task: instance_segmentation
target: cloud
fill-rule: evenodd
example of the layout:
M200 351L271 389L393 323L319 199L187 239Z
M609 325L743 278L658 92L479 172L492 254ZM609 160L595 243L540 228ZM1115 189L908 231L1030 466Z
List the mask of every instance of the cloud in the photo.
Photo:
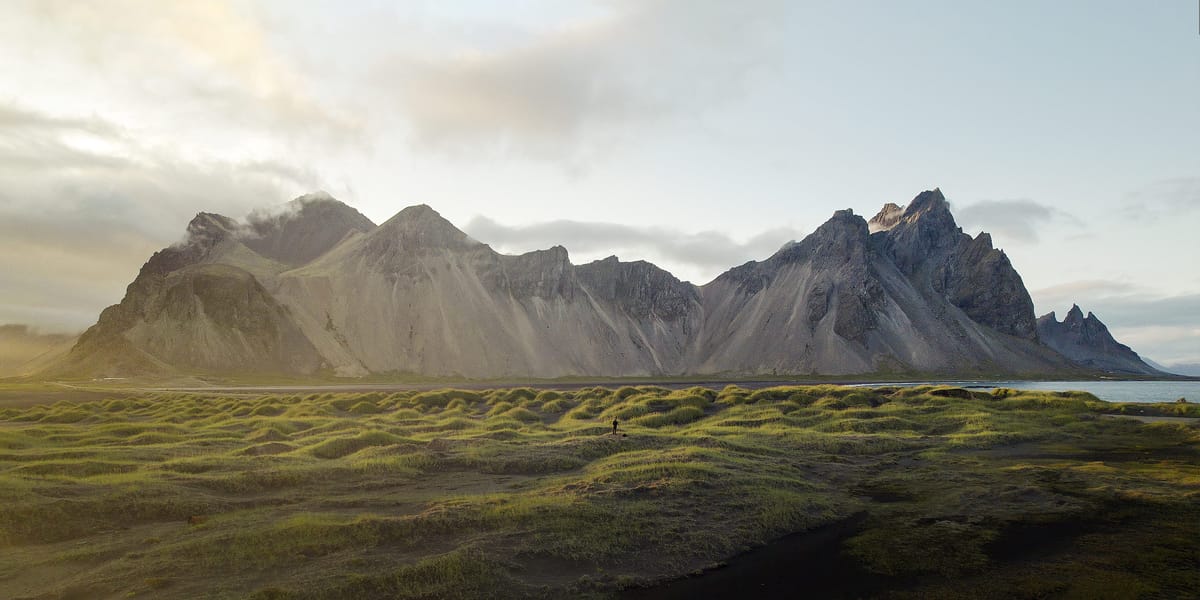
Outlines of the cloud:
M378 70L394 89L400 110L411 127L417 145L453 152L500 151L554 159L579 156L607 139L669 116L701 110L710 104L739 93L753 67L768 60L776 21L785 3L771 0L746 4L711 1L651 0L640 2L611 2L611 15L528 36L522 43L496 48L462 48L393 54Z
M1132 327L1110 328L1115 338L1144 355L1163 364L1175 364L1193 362L1200 362L1200 326L1185 327L1173 326L1145 326L1141 327Z
M1178 362L1164 365L1163 366L1167 372L1182 375L1186 375L1196 377L1200 377L1200 362L1194 362L1190 363L1186 362Z
M1031 291L1031 295L1039 307L1050 307L1056 311L1060 320L1072 304L1079 304L1084 311L1091 311L1107 325L1117 340L1130 346L1137 352L1165 364L1200 360L1200 294L1187 294L1167 296L1157 295L1128 284L1098 280L1082 280Z
M1157 181L1139 190L1126 194L1123 211L1127 217L1137 220L1150 221L1166 218L1178 218L1200 209L1200 177L1178 177Z
M1084 280L1033 290L1031 294L1040 306L1061 307L1062 312L1070 308L1071 304L1079 304L1085 311L1091 310L1109 325L1132 326L1162 326L1200 324L1200 294L1189 294L1166 296L1157 295L1128 284L1098 280Z
M1055 208L1026 199L1013 199L1011 200L987 200L959 208L955 211L957 220L966 228L979 228L1002 237L1024 242L1036 242L1038 238L1038 228L1056 219L1077 225L1081 224L1077 219Z
M771 255L785 243L803 236L802 232L789 228L777 228L760 233L741 243L720 232L712 231L689 233L664 228L638 227L620 224L562 220L526 225L508 226L485 217L476 217L464 228L471 236L506 252L522 252L557 245L565 246L571 253L599 258L615 252L626 257L652 256L662 261L660 266L672 272L699 275L699 283L705 282L731 267L752 260L761 260Z
M315 175L297 166L266 161L235 163L187 160L163 149L143 147L110 122L95 118L69 118L0 103L0 290L0 322L28 323L58 331L81 329L93 323L101 308L120 299L123 290L152 252L181 239L185 226L199 208L239 216L258 206L278 203L317 184Z
M1047 306L1063 306L1068 309L1071 304L1090 299L1133 295L1136 291L1135 287L1126 283L1095 279L1093 280L1080 280L1067 282L1034 290L1030 293Z
M129 102L144 102L146 108L172 115L175 123L200 117L240 128L266 130L280 137L318 137L325 141L347 141L359 138L363 124L350 112L329 103L313 92L312 82L286 53L278 51L253 8L230 0L208 0L201 2L160 2L153 0L114 0L100 4L70 0L17 0L4 7L9 26L0 28L9 55L27 54L15 64L36 65L45 70L65 69L108 92L121 95Z

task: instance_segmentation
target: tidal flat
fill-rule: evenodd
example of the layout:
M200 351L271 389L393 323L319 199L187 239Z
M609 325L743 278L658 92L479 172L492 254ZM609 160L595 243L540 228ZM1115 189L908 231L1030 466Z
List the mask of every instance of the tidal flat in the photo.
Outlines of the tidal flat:
M165 392L0 408L0 598L333 598L682 597L759 592L757 596L932 598L1176 598L1194 595L1200 583L1200 406L1193 403L1114 405L1082 392L976 391L950 387L869 388L822 385L758 389L636 386L564 390L506 389L244 395ZM1131 413L1168 419L1147 421L1118 417Z

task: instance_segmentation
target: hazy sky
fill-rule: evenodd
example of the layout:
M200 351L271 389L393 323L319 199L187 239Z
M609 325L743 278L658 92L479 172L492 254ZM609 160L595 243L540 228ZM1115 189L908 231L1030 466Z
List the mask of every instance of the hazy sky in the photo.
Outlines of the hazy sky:
M990 231L1021 273L1040 314L1078 304L1097 313L1123 342L1160 363L1200 362L1200 79L1200 38L1196 0L707 2L699 0L397 2L8 0L0 5L0 320L66 331L91 325L102 307L116 302L150 253L180 238L187 221L201 209L235 216L323 188L380 223L406 205L427 203L480 240L508 253L564 244L578 263L609 255L650 260L697 284L810 231L842 207L870 217L885 202L905 203L922 190L941 186L966 232Z

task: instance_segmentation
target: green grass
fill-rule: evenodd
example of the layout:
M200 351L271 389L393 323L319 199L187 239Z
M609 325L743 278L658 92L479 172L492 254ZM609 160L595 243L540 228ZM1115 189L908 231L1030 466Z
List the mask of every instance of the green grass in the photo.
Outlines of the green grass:
M865 520L827 549L899 596L962 596L978 589L1005 596L1178 596L1200 587L1193 560L1200 545L1200 428L1184 422L1144 423L1109 415L1200 416L1194 404L1114 405L1085 394L1002 390L992 394L942 387L864 389L830 385L708 389L626 385L557 391L525 388L240 396L155 392L0 410L0 595L256 598L598 596L696 571L783 536L866 514ZM1030 531L1061 531L1032 561L1016 550ZM611 435L611 420L620 420L620 435Z

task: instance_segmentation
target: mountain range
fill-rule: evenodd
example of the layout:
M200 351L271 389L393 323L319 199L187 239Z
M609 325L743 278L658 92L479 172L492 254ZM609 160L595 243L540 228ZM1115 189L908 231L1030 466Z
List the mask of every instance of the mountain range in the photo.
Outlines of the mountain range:
M1159 374L1114 340L1094 316L1082 318L1076 307L1060 325L1051 314L1039 320L1019 274L986 232L972 238L957 226L944 195L937 189L921 193L904 207L889 203L871 220L842 209L803 240L786 245L770 257L731 268L706 285L692 285L645 261L623 262L614 257L575 266L562 246L516 255L504 255L465 234L427 205L410 206L378 226L354 209L322 193L305 196L272 213L254 213L243 223L218 214L200 213L188 224L186 241L153 254L117 304L106 309L69 352L42 373L55 376L108 376L188 374L336 375L413 374L475 378L528 377L725 375L729 376L840 375L887 372L950 375L1043 375L1102 371Z

